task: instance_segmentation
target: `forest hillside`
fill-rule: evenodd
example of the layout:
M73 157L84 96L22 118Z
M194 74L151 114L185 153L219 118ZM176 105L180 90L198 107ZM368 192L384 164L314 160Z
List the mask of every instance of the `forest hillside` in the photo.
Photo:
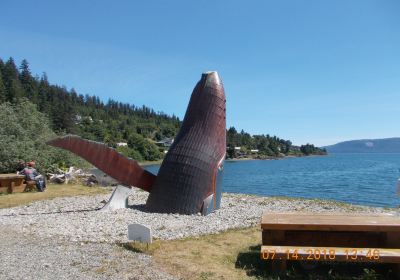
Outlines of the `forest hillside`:
M45 140L60 135L75 134L87 139L106 143L128 157L141 161L155 161L163 158L168 148L165 144L173 139L182 124L178 117L155 111L149 107L123 103L110 99L106 102L93 95L83 95L76 92L73 88L68 89L64 86L49 83L46 72L39 76L32 74L28 62L25 58L18 67L12 57L5 61L0 58L0 104L1 108L0 121L0 172L11 172L18 160L30 160L35 157L39 163L39 167L46 170L57 165L61 166L81 162L75 157L67 153L57 153L51 148L43 144ZM299 147L292 145L291 141L268 135L250 135L244 131L238 132L232 127L227 130L227 151L228 157L245 157L249 156L262 158L295 155L323 154L326 152L310 144Z

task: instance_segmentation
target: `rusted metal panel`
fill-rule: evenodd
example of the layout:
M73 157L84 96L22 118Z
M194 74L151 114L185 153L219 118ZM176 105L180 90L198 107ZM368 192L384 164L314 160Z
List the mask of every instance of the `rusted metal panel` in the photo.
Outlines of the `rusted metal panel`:
M156 177L155 175L145 170L135 161L124 156L113 149L101 143L96 142L83 139L77 136L68 135L64 137L57 138L48 142L49 145L65 149L74 153L85 159L104 172L113 178L126 185L138 187L146 191L150 191Z
M217 185L217 173L225 157L226 147L226 103L223 85L221 80L216 72L208 72L203 74L193 91L181 128L166 156L161 166L157 177L146 204L149 211L172 213L193 214L201 211L204 200L214 193L214 209L220 206L220 189Z

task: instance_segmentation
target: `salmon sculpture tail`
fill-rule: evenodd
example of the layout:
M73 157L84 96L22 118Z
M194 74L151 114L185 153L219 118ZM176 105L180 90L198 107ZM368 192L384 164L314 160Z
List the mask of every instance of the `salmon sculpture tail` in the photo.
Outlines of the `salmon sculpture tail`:
M220 207L221 197L223 164L226 153L226 103L223 85L217 72L213 71L204 73L194 89L180 130L161 165L157 177L138 165L136 161L127 158L103 144L85 140L76 136L68 136L47 142L51 145L68 150L84 158L110 176L124 184L141 188L150 192L146 205L147 211L165 213L194 214L200 212L205 216Z
M135 160L128 158L104 144L84 139L78 136L72 135L67 135L67 136L56 138L47 142L48 145L64 149L74 153L86 160L111 177L125 185L138 187L146 191L150 191L152 186L155 182L156 176L150 172L143 169Z

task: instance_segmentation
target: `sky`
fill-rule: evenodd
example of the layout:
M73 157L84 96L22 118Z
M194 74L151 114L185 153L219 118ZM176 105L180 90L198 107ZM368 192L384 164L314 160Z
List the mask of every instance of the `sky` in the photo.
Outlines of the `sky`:
M46 72L50 82L75 89L78 93L96 95L105 101L112 99L137 105L144 105L183 118L192 90L203 72L216 69L223 80L227 102L227 125L254 134L269 134L290 140L295 144L313 143L318 146L333 144L344 140L393 137L400 136L398 119L400 111L400 3L396 0L272 1L225 1L219 0L201 1L150 0L144 1L75 1L0 1L0 57L4 60L11 56L19 63L25 57L29 62L32 73L40 75Z

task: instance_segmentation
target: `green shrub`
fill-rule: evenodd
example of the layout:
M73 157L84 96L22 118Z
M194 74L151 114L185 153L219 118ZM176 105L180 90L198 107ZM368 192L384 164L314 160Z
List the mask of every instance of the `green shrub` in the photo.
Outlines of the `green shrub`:
M151 161L157 160L162 158L163 154L156 145L143 137L142 135L138 134L131 134L128 140L128 147L139 152L142 156L144 160Z
M138 161L143 161L143 158L141 154L137 151L131 148L124 146L120 146L119 148L118 146L116 150L125 156Z
M20 99L18 103L14 104L6 103L0 104L0 173L14 172L19 160L29 161L36 160L36 167L42 172L48 171L56 166L72 166L84 166L88 164L68 152L46 145L46 142L57 135L50 129L49 122L45 115L39 112L34 104L25 99Z

